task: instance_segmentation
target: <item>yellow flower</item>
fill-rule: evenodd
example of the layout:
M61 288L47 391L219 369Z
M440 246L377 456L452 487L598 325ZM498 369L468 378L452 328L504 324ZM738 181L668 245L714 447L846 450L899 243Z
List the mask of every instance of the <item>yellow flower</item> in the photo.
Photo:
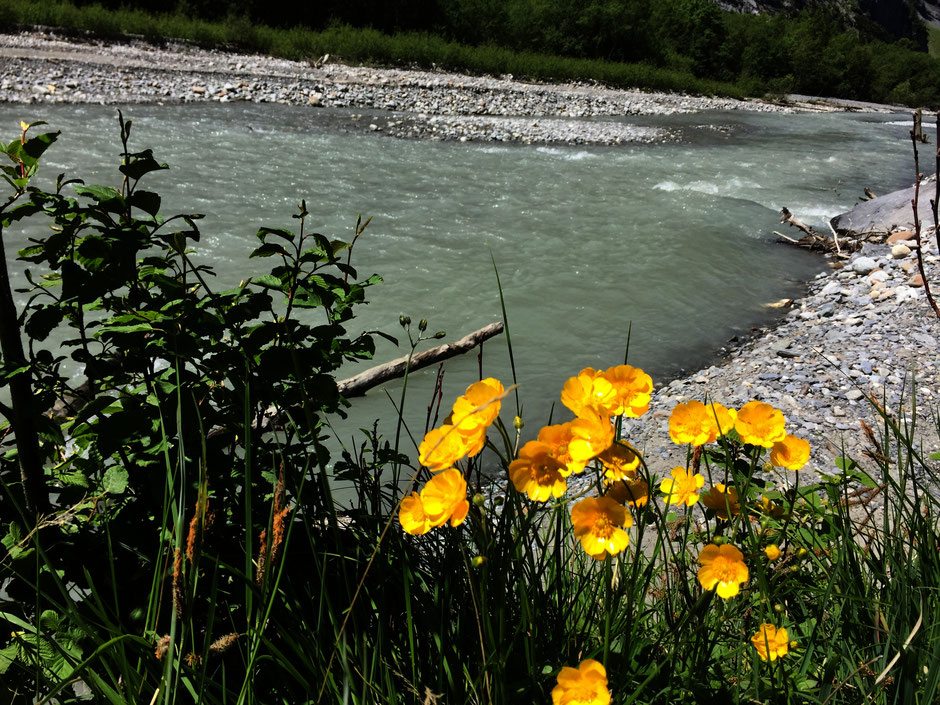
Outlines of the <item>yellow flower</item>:
M419 535L427 533L431 527L431 523L429 518L425 512L422 501L418 493L414 492L410 496L403 499L400 506L399 516L399 520L405 532L414 535Z
M743 553L731 544L724 544L720 546L710 544L702 548L697 561L702 565L698 572L698 578L704 590L713 590L717 588L717 594L723 598L729 598L738 594L740 583L747 582L749 575L748 569L743 560Z
M611 700L605 668L601 663L593 659L585 659L577 669L570 667L563 667L557 677L557 684L551 692L553 705L609 705Z
M464 395L457 398L453 406L451 416L453 424L463 433L472 433L477 432L490 426L498 416L505 391L501 382L494 378L487 378L468 386Z
M614 442L604 451L597 456L605 470L605 482L610 483L622 480L633 480L636 475L636 470L640 462L639 457L633 448L623 443Z
M455 527L461 524L466 517L469 510L469 502L467 498L467 485L462 473L456 469L448 469L432 477L421 491L420 498L423 505L423 510L433 527L439 526L448 521Z
M520 449L518 458L509 464L509 476L518 492L524 492L534 501L545 502L551 497L559 497L566 491L567 487L564 474L566 467L552 455L550 446L539 441L530 441Z
M808 462L810 455L810 445L806 440L787 434L783 440L774 443L770 455L770 462L774 465L796 471L800 469Z
M468 437L460 433L452 425L444 425L428 432L419 447L419 462L435 472L452 467L456 461L468 454Z
M669 434L674 443L681 445L690 444L697 446L713 442L717 439L719 435L723 435L735 427L736 412L716 403L706 405L696 400L692 400L683 404L676 404L669 419Z
M732 515L736 515L740 513L740 503L737 491L734 487L727 487L719 482L706 493L701 496L701 501L706 507L715 511L717 516L724 521L729 519L729 509Z
M626 365L620 365L608 368L603 374L603 378L611 384L616 394L616 403L611 409L611 415L622 415L633 418L637 418L645 413L649 407L653 387L652 378L641 369Z
M561 395L561 402L579 417L586 411L600 415L607 416L614 415L612 410L618 403L618 396L616 391L608 380L604 378L603 373L589 367L582 370L577 376L569 378L565 383Z
M567 446L572 461L577 463L586 462L597 456L609 448L614 441L614 428L607 417L602 416L585 409L580 417L571 422L572 439Z
M773 562L779 559L782 554L781 550L779 548L776 544L769 544L764 550L764 552L769 561Z
M537 440L546 444L551 450L551 455L566 467L561 473L566 477L572 473L580 473L586 465L587 460L576 461L572 459L568 446L573 438L571 422L543 427L539 432Z
M583 549L595 559L602 560L609 554L614 555L624 550L629 543L629 535L621 527L628 528L633 525L633 520L627 509L608 496L597 497L589 497L582 500L572 507L571 516L575 536L580 539Z
M675 467L671 472L672 478L666 478L661 482L660 491L667 495L666 500L667 505L685 504L692 507L699 499L699 490L704 484L704 477L700 474L691 474L685 469L681 467Z
M777 518L785 518L787 514L784 508L776 504L769 498L765 495L762 494L758 510L767 515Z
M789 647L789 638L785 628L777 629L774 625L767 623L763 623L755 634L751 638L751 642L756 649L761 659L765 661L769 660L772 661L787 654Z
M612 498L619 503L624 504L628 504L634 507L638 508L647 504L649 499L649 485L643 480L639 478L631 481L618 481L611 484L607 487L606 495Z
M784 439L786 435L784 427L785 421L782 412L768 404L757 401L751 401L744 405L737 413L735 428L742 441L746 444L757 445L769 448L775 443Z

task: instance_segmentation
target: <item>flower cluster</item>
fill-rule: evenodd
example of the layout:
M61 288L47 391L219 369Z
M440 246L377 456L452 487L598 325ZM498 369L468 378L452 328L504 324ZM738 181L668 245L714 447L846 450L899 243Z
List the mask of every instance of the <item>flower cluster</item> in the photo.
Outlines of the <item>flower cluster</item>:
M463 522L469 510L466 481L462 472L453 466L464 457L473 457L484 448L487 429L497 418L505 391L500 381L493 378L487 378L469 386L464 394L455 401L451 412L442 426L428 432L419 447L419 462L435 474L419 493L415 492L402 500L399 511L399 522L408 534L419 535L448 522L455 527Z

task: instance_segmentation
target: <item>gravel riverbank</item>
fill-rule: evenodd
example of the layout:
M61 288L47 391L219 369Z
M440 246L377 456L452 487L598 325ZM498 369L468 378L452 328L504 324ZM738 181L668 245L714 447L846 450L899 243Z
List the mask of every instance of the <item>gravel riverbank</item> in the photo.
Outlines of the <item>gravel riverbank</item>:
M526 84L509 78L473 77L449 73L354 67L328 63L320 66L263 57L200 50L183 44L158 47L141 42L121 44L69 40L47 33L0 35L0 101L23 103L41 102L170 103L205 101L251 101L371 111L366 119L352 112L343 113L343 129L378 132L392 136L455 140L613 144L674 139L667 131L631 124L628 117L711 110L791 111L795 106L611 89L585 85ZM928 309L922 285L917 282L910 234L894 236L891 244L869 244L840 269L819 275L801 300L793 302L780 324L726 353L722 362L658 388L648 417L626 424L628 439L646 452L651 465L660 473L683 461L683 450L670 445L666 431L669 410L675 403L708 395L727 406L739 407L754 398L782 408L790 431L809 440L814 451L808 473L833 471L833 459L845 452L859 459L867 445L858 420L879 428L878 417L867 395L884 402L889 412L917 422L926 453L940 448L932 416L940 402L940 323ZM924 245L928 279L940 291L940 265L932 232ZM919 403L915 413L910 398L912 374L916 374Z
M629 117L721 110L790 112L795 108L763 102L611 89L593 85L524 83L507 76L496 78L431 71L354 67L333 63L318 65L261 56L202 50L190 45L169 43L163 48L141 41L116 43L60 37L47 32L0 35L0 102L124 103L255 102L369 111L367 116L348 114L344 130L381 132L390 136L446 140L539 143L606 144L664 141L676 138L667 131L630 123Z

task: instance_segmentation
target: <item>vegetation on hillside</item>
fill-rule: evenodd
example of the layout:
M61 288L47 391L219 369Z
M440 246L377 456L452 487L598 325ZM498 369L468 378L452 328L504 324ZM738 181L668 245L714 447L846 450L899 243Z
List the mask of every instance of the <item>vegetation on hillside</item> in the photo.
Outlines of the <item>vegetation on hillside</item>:
M707 0L398 0L349 3L332 0L297 5L286 15L280 5L249 0L152 0L135 4L133 12L116 0L104 0L104 4L6 0L0 4L0 17L5 23L37 24L85 29L112 36L126 32L191 39L206 44L221 44L296 58L332 54L350 61L430 65L475 72L506 73L545 79L591 79L621 85L731 94L802 93L928 107L940 107L940 60L907 38L892 42L876 24L861 22L846 27L840 16L818 7L792 15L750 15L724 12Z

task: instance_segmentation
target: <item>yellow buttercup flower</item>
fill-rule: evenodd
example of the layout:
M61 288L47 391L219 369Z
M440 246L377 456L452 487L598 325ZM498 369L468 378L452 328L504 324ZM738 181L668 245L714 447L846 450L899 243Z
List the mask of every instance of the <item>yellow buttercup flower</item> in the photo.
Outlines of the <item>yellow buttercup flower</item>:
M765 661L773 661L787 654L789 647L789 637L785 628L777 629L773 624L763 623L755 634L751 638L751 642L757 651L761 659Z
M635 450L624 443L614 442L605 450L597 456L605 471L605 482L610 483L623 480L633 480L636 476L636 470L640 463L640 459Z
M620 481L614 482L607 487L605 496L609 496L619 503L624 504L628 504L634 507L638 508L647 504L649 499L649 485L643 480L638 478L631 481Z
M451 418L454 425L463 433L476 432L490 426L498 416L505 391L501 382L494 378L486 378L467 387L465 394L457 398L452 408Z
M692 507L699 499L699 490L704 486L704 477L700 474L691 474L683 467L675 467L671 472L672 478L666 478L661 482L660 491L667 495L665 499L668 505L674 505L685 504Z
M612 409L618 405L618 396L610 381L604 378L603 373L589 367L582 370L577 376L569 378L565 383L561 395L561 402L577 416L581 416L586 412L607 416L613 415Z
M692 400L682 404L678 404L674 407L669 420L669 434L674 443L681 445L688 444L698 446L716 441L719 435L723 435L734 428L736 413L733 409L728 409L717 403L704 404L696 400Z
M729 516L729 509L732 515L736 515L740 513L740 502L737 490L733 487L727 487L723 484L719 483L714 486L706 493L701 496L701 501L706 507L715 511L717 516L723 520L728 520Z
M730 544L724 544L720 546L709 544L703 548L699 555L698 560L701 566L698 572L698 579L704 590L716 590L719 596L726 599L738 595L740 584L747 581L749 577L748 569L743 560L743 555L740 550Z
M610 383L616 394L616 402L611 408L611 415L622 415L636 419L648 410L653 389L652 378L641 369L626 365L618 365L607 369L603 374L603 378Z
M435 472L452 467L456 461L468 454L469 450L467 436L458 432L452 425L444 425L428 432L419 447L419 463Z
M770 462L774 465L796 471L800 469L808 462L810 455L810 445L806 440L787 434L783 440L774 443L770 455Z
M759 401L751 401L744 405L737 413L735 428L743 443L771 448L773 444L784 439L786 435L785 428L785 422L782 412L770 405Z
M439 526L449 521L451 525L455 527L462 523L466 517L469 510L469 502L467 498L467 485L462 473L456 469L448 469L432 477L421 491L420 498L423 505L423 510L433 527Z
M550 447L552 456L565 466L562 475L567 476L573 473L580 473L586 466L587 460L577 460L572 459L569 448L569 444L573 438L571 422L543 427L539 432L537 439Z
M579 417L571 422L572 439L567 446L572 461L579 463L589 461L609 448L614 441L614 428L608 418L585 409Z
M577 669L570 667L563 667L557 677L557 684L551 692L553 705L609 705L611 701L611 695L608 689L608 681L605 668L601 663L593 659L584 659Z
M534 501L545 502L551 497L559 497L566 491L567 486L564 473L566 469L565 465L552 455L551 447L539 441L530 441L520 449L518 458L509 464L509 476L515 488L520 492L524 492Z
M764 552L769 561L773 562L779 559L782 554L781 550L779 548L776 544L769 544L764 550Z
M633 520L627 509L608 496L585 498L572 507L571 516L575 536L580 539L583 549L595 559L602 560L609 554L614 555L624 550L629 543L629 535L621 527L628 528L633 525Z
M399 520L405 532L414 535L419 535L427 533L431 527L431 521L424 510L423 503L418 493L414 492L409 496L403 499L400 506L399 515Z

